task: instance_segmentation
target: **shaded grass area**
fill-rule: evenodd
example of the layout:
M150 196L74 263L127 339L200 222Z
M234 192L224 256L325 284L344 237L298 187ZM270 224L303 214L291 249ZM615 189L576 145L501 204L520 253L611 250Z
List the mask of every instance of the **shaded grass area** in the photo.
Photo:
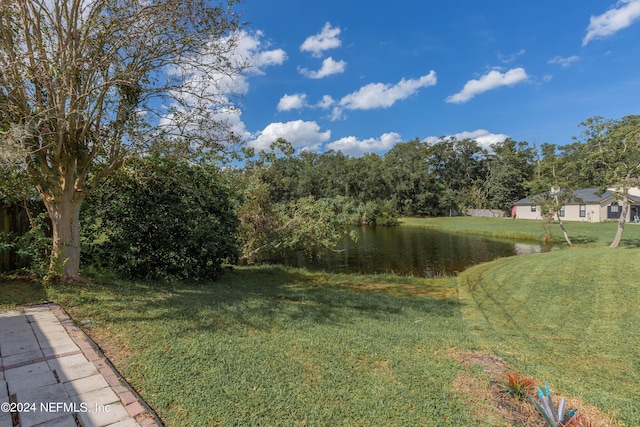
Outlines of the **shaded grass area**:
M52 297L66 306L75 320L83 322L125 375L169 426L236 425L476 425L463 401L451 387L461 368L459 363L436 352L440 349L464 345L466 338L455 294L455 281L442 280L434 284L423 279L382 276L332 275L273 267L237 269L226 274L220 282L200 284L166 284L131 282L104 279L78 287L57 287L51 290Z
M49 301L50 297L46 288L30 279L21 276L5 275L0 275L0 309L14 309L17 305L37 304Z
M629 248L614 249L595 247L503 259L471 268L461 274L458 278L464 317L476 344L485 350L503 356L519 369L549 383L562 393L576 396L617 417L628 425L640 425L640 309L640 254L637 249Z
M404 226L417 226L433 228L443 231L455 233L460 233L499 238L530 240L540 242L544 241L545 233L545 224L541 221L533 220L501 218L460 217L441 217L437 218L404 218L400 220ZM616 234L617 222L590 223L584 222L566 221L565 226L573 243L581 245L609 245ZM621 245L640 247L640 224L631 223L626 225ZM550 227L554 243L564 244L565 241L558 223L554 222Z

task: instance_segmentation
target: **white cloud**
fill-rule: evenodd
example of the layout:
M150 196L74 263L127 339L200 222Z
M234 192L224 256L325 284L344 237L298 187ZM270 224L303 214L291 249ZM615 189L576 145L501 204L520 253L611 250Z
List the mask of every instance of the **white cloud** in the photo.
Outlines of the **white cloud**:
M508 55L504 55L500 53L498 53L498 58L500 62L505 64L513 62L518 57L525 54L527 52L523 49L521 49L521 50L513 54Z
M234 108L226 108L222 109L219 109L216 114L219 119L226 124L228 130L232 132L242 140L250 137L251 133L247 130L245 125L241 118L242 113L240 109Z
M235 74L219 73L204 73L191 63L210 62L214 64L221 59L216 48L216 43L225 43L225 39L210 41L211 53L206 50L198 53L192 61L187 60L180 66L175 66L168 70L170 77L183 81L182 86L170 93L174 102L165 105L166 113L158 119L160 126L170 133L179 133L186 129L194 133L224 138L223 130L231 131L241 138L247 138L251 136L241 119L241 111L233 106L232 96L248 94L249 88L249 76L264 73L264 68L282 64L286 59L286 53L280 49L269 49L268 43L262 41L263 33L259 31L252 33L245 31L232 35L237 38L236 49L226 58L235 68L244 70Z
M320 101L315 105L318 107L323 109L327 109L331 107L331 106L335 104L335 100L330 96L328 95L324 95L321 101Z
M465 103L477 95L502 86L512 86L520 82L527 80L528 76L523 68L516 68L510 70L503 74L496 70L493 70L482 76L477 80L471 80L467 82L461 91L446 98L446 102L451 103Z
M489 150L491 145L497 143L502 142L508 138L508 135L492 133L484 129L478 129L473 131L465 131L451 135L440 137L431 136L424 139L423 141L431 144L438 142L442 138L448 139L449 138L453 138L457 140L471 139L476 141L482 147Z
M403 79L394 85L379 83L374 83L364 86L357 91L343 97L340 101L340 105L345 108L351 110L365 110L377 108L387 108L393 105L397 101L405 99L414 94L421 88L435 85L437 80L435 71L431 71L428 75L423 76L418 79Z
M279 101L277 108L278 111L288 111L296 109L308 108L321 109L327 110L334 106L336 102L330 95L324 95L321 100L314 104L307 103L308 96L304 93L291 94L293 95L285 94Z
M478 144L484 148L489 149L491 145L497 143L502 142L508 138L508 136L504 134L497 134L491 133L487 130L483 129L479 129L474 131L465 131L454 135L458 140L466 139L470 139L475 140Z
M344 117L342 108L338 106L334 106L329 117L330 121L335 121L343 119Z
M271 123L256 135L254 139L248 142L248 145L253 147L258 150L265 150L269 149L271 143L279 138L283 138L290 142L294 148L298 148L316 150L331 137L331 130L320 132L320 126L314 121L310 121L297 120L283 123L279 122Z
M300 73L311 79L320 79L334 74L343 73L346 67L346 62L342 60L336 61L331 57L329 57L325 59L324 58L321 69L317 71L311 71L305 68L299 69Z
M330 22L327 22L320 33L307 38L300 47L300 50L304 52L311 52L313 56L320 57L323 51L335 48L341 46L341 41L338 37L341 32L340 28L331 26Z
M582 42L583 46L587 45L591 40L604 38L613 35L618 31L627 27L640 18L640 0L619 0L615 7L600 15L596 16L591 16L589 25L587 29L587 33Z
M269 43L263 42L261 38L265 35L259 30L254 33L250 33L246 31L242 31L239 38L236 51L231 59L232 62L237 63L245 62L251 66L244 72L247 74L264 74L264 68L269 66L282 65L287 59L287 55L285 51L281 49L269 49Z
M291 95L285 94L280 100L277 107L277 111L289 111L295 109L301 109L307 105L306 102L307 94L295 94Z
M579 60L579 56L575 55L567 57L556 56L548 61L549 64L559 64L562 68L566 68L568 67L573 63Z
M256 64L258 68L275 65L282 65L287 58L286 52L281 49L274 49L276 50L263 51L258 54Z
M379 138L371 138L363 140L359 140L353 136L345 137L337 140L327 145L327 149L331 149L337 151L341 151L345 154L356 155L380 151L385 151L391 148L397 143L401 142L400 134L393 132L382 134Z
M250 32L242 31L234 36L238 38L236 49L226 58L233 68L244 70L236 74L222 73L208 73L204 74L198 66L193 66L192 63L205 63L210 62L214 64L221 60L216 45L227 41L212 40L209 45L211 52L205 50L197 54L197 59L185 61L181 66L175 66L168 70L171 77L183 79L183 83L181 93L177 91L173 93L176 99L195 98L189 100L193 102L199 99L209 100L215 95L220 95L222 103L226 102L225 97L231 94L244 95L249 91L248 76L255 74L264 74L264 67L282 64L286 59L286 53L280 49L269 50L267 45L261 41L262 32L248 33ZM191 105L190 101L184 104Z

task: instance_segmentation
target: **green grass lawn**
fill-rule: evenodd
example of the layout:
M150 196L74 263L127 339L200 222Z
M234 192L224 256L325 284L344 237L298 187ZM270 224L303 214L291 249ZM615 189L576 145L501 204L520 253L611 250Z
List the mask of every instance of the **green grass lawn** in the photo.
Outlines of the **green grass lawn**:
M523 371L541 380L545 380L563 393L579 397L632 426L640 425L640 250L628 247L615 249L596 247L571 249L555 252L502 259L466 270L458 278L460 296L467 330L478 346L488 352L500 355Z
M482 368L464 366L446 355L450 349L497 354L509 364L540 381L548 381L558 392L582 399L631 426L640 425L640 255L640 226L628 225L621 249L606 248L615 231L615 224L567 224L583 240L579 248L502 259L470 268L456 278L426 279L391 276L333 275L279 267L237 268L215 283L146 283L99 277L85 285L42 288L19 280L0 282L0 308L52 300L63 304L77 322L81 322L126 377L169 426L236 425L404 425L466 426L485 425L472 417L473 403L453 386L461 373L483 378ZM492 233L499 237L519 233L535 233L536 221L471 218L448 218L432 220L405 220L405 225L424 225L463 232Z
M149 284L103 280L98 284L88 284L81 287L56 287L50 295L67 306L74 319L90 325L88 330L147 401L169 426L240 425L475 425L468 408L452 385L462 367L458 362L438 353L441 349L464 346L467 339L455 293L455 283L451 279L428 282L422 279L387 276L339 276L289 269L264 267L237 269L226 274L220 282L203 284Z
M438 218L401 218L401 224L408 226L417 226L435 228L446 232L472 234L489 237L519 239L542 242L545 235L544 225L543 221L521 219L501 218L457 217L442 217ZM617 222L590 223L584 222L569 221L564 224L573 243L580 246L606 245L610 244L616 234ZM640 247L640 224L630 223L625 226L622 245ZM550 226L554 243L564 244L565 241L558 223L554 222Z

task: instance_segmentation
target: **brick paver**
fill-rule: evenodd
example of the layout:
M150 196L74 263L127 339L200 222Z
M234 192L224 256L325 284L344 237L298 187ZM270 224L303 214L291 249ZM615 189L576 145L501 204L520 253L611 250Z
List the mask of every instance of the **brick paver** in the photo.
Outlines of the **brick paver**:
M150 427L160 425L158 419L139 398L84 333L79 329L62 309L53 303L0 312L0 422L0 426L41 427L66 427L78 424L87 427L95 426L130 427L139 426ZM9 410L14 410L13 417Z

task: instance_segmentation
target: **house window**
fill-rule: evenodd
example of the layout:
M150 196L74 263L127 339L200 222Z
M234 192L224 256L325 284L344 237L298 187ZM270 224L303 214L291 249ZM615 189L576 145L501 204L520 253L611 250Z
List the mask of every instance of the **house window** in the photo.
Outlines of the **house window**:
M565 206L562 206L559 211L559 215L560 217L564 217L565 215Z
M621 215L621 212L620 207L617 202L615 202L608 206L607 218L610 219L619 219Z
M586 217L586 205L582 204L579 207L579 216L582 217Z
M531 212L536 212L536 207L535 205L531 205Z

